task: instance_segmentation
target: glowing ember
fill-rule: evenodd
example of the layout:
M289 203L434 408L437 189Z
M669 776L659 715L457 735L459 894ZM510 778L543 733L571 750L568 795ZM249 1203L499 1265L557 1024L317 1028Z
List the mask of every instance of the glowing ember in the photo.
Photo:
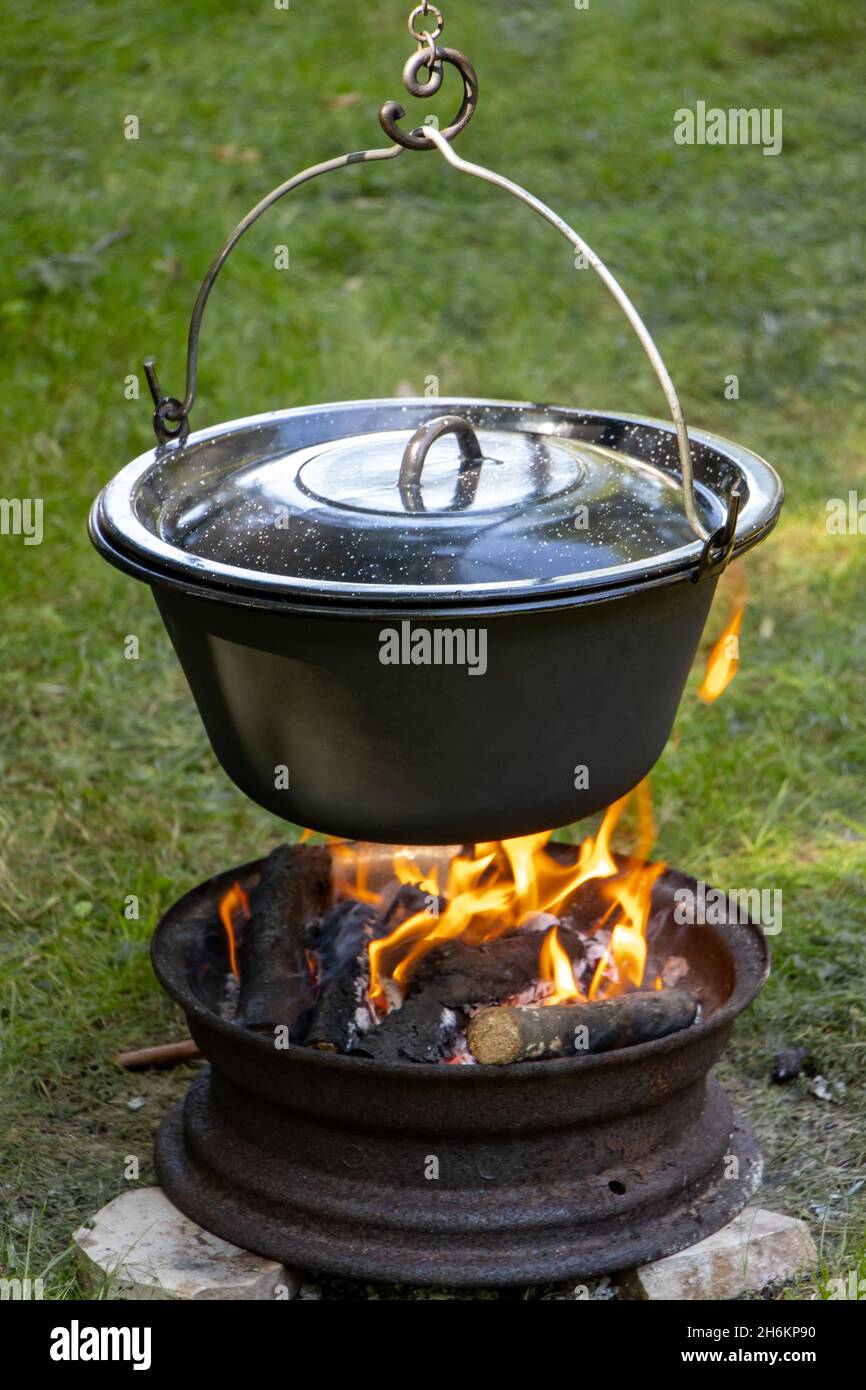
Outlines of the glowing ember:
M699 690L699 697L706 703L711 703L718 699L734 678L739 666L739 639L745 605L740 604L712 651L708 660L705 675Z
M235 926L239 919L245 922L249 920L250 914L248 898L240 884L236 881L231 888L225 893L219 904L219 916L227 936L231 972L236 980L240 979L237 958L237 949L235 931Z

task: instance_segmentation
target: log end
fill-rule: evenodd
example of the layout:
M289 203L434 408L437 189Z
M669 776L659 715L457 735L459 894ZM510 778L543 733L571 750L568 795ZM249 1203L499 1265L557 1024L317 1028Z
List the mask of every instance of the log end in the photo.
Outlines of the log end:
M471 1019L468 1026L467 1035L469 1048L476 1061L481 1064L503 1065L513 1062L519 1055L521 1044L520 1025L508 1009L494 1007L480 1012Z

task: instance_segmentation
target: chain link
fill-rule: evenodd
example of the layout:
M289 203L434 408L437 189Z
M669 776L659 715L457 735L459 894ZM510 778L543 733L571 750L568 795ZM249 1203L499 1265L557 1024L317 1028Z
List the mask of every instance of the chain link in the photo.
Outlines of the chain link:
M432 48L444 29L444 18L441 11L429 0L422 0L412 11L408 20L408 28L410 33L417 41L420 47L426 42ZM427 30L419 31L415 28L415 23L418 18L425 18L431 13L435 16L437 24L435 32L431 33Z

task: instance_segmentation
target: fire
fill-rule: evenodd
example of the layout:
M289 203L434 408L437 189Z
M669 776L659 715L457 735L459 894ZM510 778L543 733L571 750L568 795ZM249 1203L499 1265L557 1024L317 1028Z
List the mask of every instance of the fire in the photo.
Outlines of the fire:
M557 1004L578 1001L584 1002L584 998L575 980L571 962L559 940L557 929L554 925L545 936L540 953L540 967L539 976L542 981L552 981L553 989L544 1002L548 1004Z
M403 883L418 883L422 892L427 894L427 901L421 910L410 916L387 937L370 943L370 999L380 1009L388 1002L383 980L385 974L402 988L421 956L436 945L459 936L473 943L498 936L517 923L509 911L514 886L496 860L509 842L494 846L475 846L452 858L447 867L446 880L442 892L447 902L444 913L437 913L440 895L438 870L426 878L416 878L409 872L402 878L400 871L408 869L404 851L394 855L395 873ZM485 876L492 876L491 882L484 883Z
M665 868L663 863L638 865L626 875L623 881L609 887L608 894L617 915L613 923L608 947L597 965L589 991L589 998L608 997L625 992L628 985L637 990L642 986L647 958L646 927L649 919L653 884Z
M231 971L236 980L240 979L237 958L237 948L235 932L235 925L239 916L244 922L249 920L250 914L248 898L240 884L236 882L223 896L219 905L219 916L226 933Z
M446 861L424 868L422 852L403 847L393 852L386 877L418 888L422 896L412 912L386 936L369 943L370 1000L380 1012L389 1008L395 988L402 992L422 956L440 943L459 938L474 946L525 926L532 930L532 919L544 913L563 915L579 887L593 879L608 880L603 891L608 907L595 931L610 933L589 989L589 998L619 993L642 985L646 961L645 929L649 918L652 886L665 865L645 863L656 834L648 787L644 782L636 790L638 832L633 857L624 870L610 848L613 833L630 799L628 795L608 808L595 835L586 837L567 864L551 852L551 832L461 848ZM330 841L338 893L380 906L382 898L369 858L348 842ZM554 986L545 1003L583 997L574 979L571 964L555 930L539 933L540 977Z
M706 703L711 703L718 699L734 678L739 666L739 639L745 605L739 604L711 653L707 663L706 671L698 693L700 698Z

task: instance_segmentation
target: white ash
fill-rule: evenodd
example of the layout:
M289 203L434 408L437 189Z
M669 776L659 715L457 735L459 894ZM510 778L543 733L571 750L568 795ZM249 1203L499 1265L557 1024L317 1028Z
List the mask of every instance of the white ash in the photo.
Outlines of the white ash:
M604 941L600 940L597 936L585 937L586 959L586 966L594 968L602 957L606 954L609 942L609 936L605 937Z
M467 1039L465 1033L461 1033L457 1039L451 1056L445 1059L445 1063L449 1065L477 1065L476 1060L469 1049Z
M540 1005L554 993L555 987L554 982L549 980L536 980L520 991L504 997L496 1003L481 1002L463 1006L462 1011L468 1021L477 1014L495 1007L510 1007Z
M361 1038L365 1036L378 1023L378 1017L368 995L369 980L366 971L357 976L354 982L353 989L356 1005L348 1035L348 1050L352 1051Z
M382 981L382 988L385 995L386 1007L386 1014L402 1006L404 999L403 990L397 982L389 977L385 977Z
M365 999L359 1002L355 1012L353 1021L355 1030L359 1035L364 1034L374 1025L374 1019L369 1006Z
M524 932L531 932L546 933L553 927L559 927L561 923L560 919L551 913L539 912L532 915L520 924L519 931Z
M607 954L610 938L610 932L605 932L598 935L584 937L585 951L585 958L579 973L575 973L576 982L583 993L587 993L595 976L598 964ZM604 972L604 978L613 983L618 983L618 976L613 962L609 961Z
M232 973L228 973L225 978L222 997L219 1003L218 1010L219 1016L223 1021L234 1022L237 1014L239 993L239 982Z
M502 1002L508 1006L528 1006L540 1004L554 993L554 982L549 980L537 980Z

